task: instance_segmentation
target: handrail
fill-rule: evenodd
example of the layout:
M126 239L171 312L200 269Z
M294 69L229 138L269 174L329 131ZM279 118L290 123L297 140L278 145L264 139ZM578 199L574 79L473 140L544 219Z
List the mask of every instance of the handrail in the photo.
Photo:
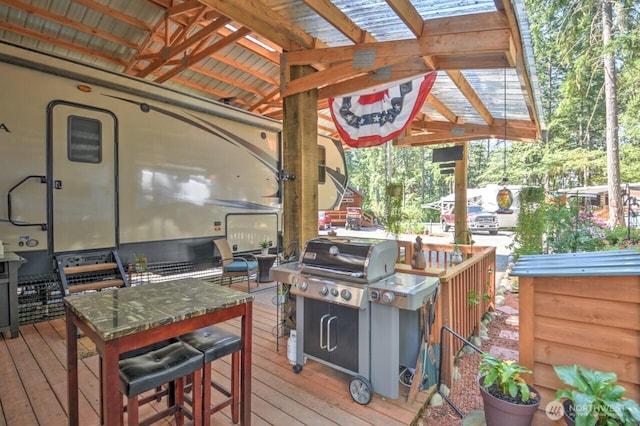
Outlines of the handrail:
M29 175L23 179L9 190L7 194L8 221L15 226L40 226L43 231L47 230L47 223L24 223L16 222L12 217L12 192L27 181L31 179L39 179L42 184L47 183L46 176L38 175Z

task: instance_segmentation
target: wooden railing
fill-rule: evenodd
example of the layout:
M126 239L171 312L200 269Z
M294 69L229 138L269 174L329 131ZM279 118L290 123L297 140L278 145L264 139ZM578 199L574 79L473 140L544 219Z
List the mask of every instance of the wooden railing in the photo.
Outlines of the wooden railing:
M440 292L437 300L435 321L432 326L431 345L443 345L442 371L444 384L450 384L453 367L453 357L462 349L462 342L448 335L445 342L440 342L440 330L442 326L447 326L465 338L478 334L482 317L495 303L495 284L496 248L467 245L457 245L465 258L460 264L452 265L451 258L455 246L448 244L423 244L423 251L427 265L426 269L413 269L411 265L413 250L413 242L398 241L399 246L404 253L404 263L396 264L396 271L401 272L440 277Z
M347 210L329 210L325 212L331 217L332 225L335 226L344 226L346 222L346 218ZM363 211L362 216L361 225L364 227L369 227L373 226L374 222L374 217L370 214Z

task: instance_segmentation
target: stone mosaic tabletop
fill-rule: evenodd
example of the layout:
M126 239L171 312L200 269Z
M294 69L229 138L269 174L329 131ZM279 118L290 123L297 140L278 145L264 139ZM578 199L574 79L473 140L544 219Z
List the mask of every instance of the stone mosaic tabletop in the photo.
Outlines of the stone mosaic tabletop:
M106 341L166 324L205 314L229 307L253 301L252 295L198 279L187 278L140 286L123 288L79 295L73 295L63 298L65 305Z

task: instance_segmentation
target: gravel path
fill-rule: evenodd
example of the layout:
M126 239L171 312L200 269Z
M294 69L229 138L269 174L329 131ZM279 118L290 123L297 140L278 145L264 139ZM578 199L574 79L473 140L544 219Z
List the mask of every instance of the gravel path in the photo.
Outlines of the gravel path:
M480 347L484 352L488 352L497 357L505 359L517 359L518 343L518 295L506 291L505 296L505 305L496 310L492 319L487 326L488 339L484 340ZM456 406L466 415L482 408L482 402L477 383L478 366L480 359L480 355L474 351L459 356L455 363L459 372L459 379L454 382L449 397ZM444 402L439 406L429 406L414 424L418 426L432 425L437 426L458 426L463 424L463 420L448 403Z

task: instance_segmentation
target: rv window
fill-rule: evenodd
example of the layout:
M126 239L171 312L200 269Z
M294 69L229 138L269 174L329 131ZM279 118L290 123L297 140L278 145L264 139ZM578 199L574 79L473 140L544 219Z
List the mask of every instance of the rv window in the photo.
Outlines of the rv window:
M101 123L99 120L76 116L68 116L68 158L70 161L87 163L100 163L102 159L101 140Z
M326 180L326 151L325 147L318 146L318 183L324 184Z

